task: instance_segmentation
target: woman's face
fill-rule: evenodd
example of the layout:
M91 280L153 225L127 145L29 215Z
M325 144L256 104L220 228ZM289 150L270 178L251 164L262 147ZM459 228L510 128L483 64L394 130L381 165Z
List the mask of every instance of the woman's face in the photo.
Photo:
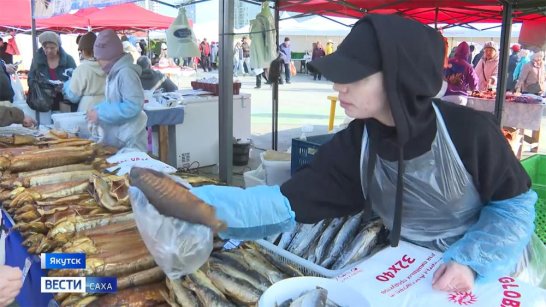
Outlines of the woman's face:
M492 59L496 54L496 50L492 48L485 48L484 50L485 58L488 59Z
M105 60L97 60L97 61L103 70L103 71L107 72L109 71L106 71L106 68L109 63L109 61Z
M52 58L58 55L59 49L57 45L53 43L49 43L48 41L48 43L44 43L42 46L45 54L47 58Z
M361 119L374 118L385 124L390 124L384 120L392 118L385 90L382 72L378 72L363 79L347 84L334 83L333 89L339 92L338 96L341 106L349 117Z

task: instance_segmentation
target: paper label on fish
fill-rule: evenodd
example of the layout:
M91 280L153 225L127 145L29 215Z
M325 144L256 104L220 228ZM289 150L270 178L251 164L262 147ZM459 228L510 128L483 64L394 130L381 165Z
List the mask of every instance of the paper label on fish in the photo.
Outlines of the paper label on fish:
M400 242L399 246L395 248L389 247L379 252L352 269L340 275L336 279L349 285L365 296L373 306L394 306L407 307L421 306L425 307L436 306L471 306L475 307L502 306L546 306L546 291L517 280L511 277L500 277L488 283L477 283L471 291L465 292L449 292L439 291L432 288L432 277L437 268L442 264L442 253L421 247L405 242Z
M175 173L177 169L169 165L158 160L152 158L144 152L135 151L133 152L129 152L119 153L115 155L108 158L107 161L109 163L116 164L116 166L106 169L111 172L119 169L116 174L119 175L123 175L129 173L131 167L135 166L152 169L160 172L169 173Z

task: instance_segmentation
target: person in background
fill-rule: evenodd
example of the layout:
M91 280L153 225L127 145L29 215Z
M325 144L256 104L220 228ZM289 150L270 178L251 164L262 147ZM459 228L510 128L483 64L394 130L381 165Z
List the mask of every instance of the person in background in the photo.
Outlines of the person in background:
M14 301L16 297L19 293L22 286L23 277L22 272L19 268L15 267L11 267L6 265L0 265L0 306L8 306Z
M64 97L74 104L77 108L77 112L85 112L104 100L105 96L106 73L104 72L94 56L93 47L96 40L96 35L92 32L88 32L79 39L78 49L82 57L80 64L74 71L71 79L64 83L63 90Z
M484 48L482 48L479 53L475 55L471 63L474 67L475 69L477 65L479 61L480 61L483 56L484 52Z
M132 57L134 61L135 64L136 62L136 61L140 55L140 54L134 45L130 42L128 37L126 35L122 35L121 38L122 43L123 45L123 49L125 53L129 53Z
M444 75L448 85L445 95L441 100L452 102L461 105L466 105L467 101L468 91L475 91L478 87L478 77L471 64L467 61L470 49L466 42L462 42L457 47L453 58L449 60L448 67L444 71Z
M235 45L233 50L234 56L233 60L234 70L234 76L237 77L240 72L244 72L243 65L243 51L240 40L239 42L238 40Z
M213 41L212 43L211 41L211 50L210 59L211 67L216 70L217 68L218 52L219 48L218 43Z
M0 58L0 101L7 101L12 102L15 94L11 83L11 79L10 75L15 73L17 69L16 65L11 64L7 64L2 60Z
M514 81L514 72L520 60L518 54L521 48L519 44L515 44L511 46L512 53L509 58L508 71L507 85L506 90L509 91L514 91L516 83L516 81Z
M334 51L334 44L332 40L328 40L326 44L325 53L325 55L328 55L333 53Z
M0 59L4 61L7 64L13 64L13 55L9 53L6 52L8 45L8 43L3 41L2 37L1 39L0 37Z
M546 74L544 64L544 52L535 52L531 57L531 62L527 63L523 68L520 75L517 83L515 87L517 93L526 93L538 95L542 95L546 88Z
M475 48L475 46L474 45L470 45L469 48L470 52L468 56L467 62L472 65L472 61L473 55Z
M138 57L137 64L141 67L142 71L140 78L141 82L144 90L152 90L154 91L160 89L164 92L173 92L178 90L178 87L173 83L171 79L160 72L152 69L151 67L151 63L148 57L144 56Z
M242 42L241 47L243 51L243 65L244 73L245 75L249 73L250 71L250 45L246 36L243 36L242 38Z
M87 111L87 119L90 124L100 126L104 131L104 144L120 148L131 148L146 152L147 148L147 134L146 130L147 116L143 111L144 93L140 79L141 70L140 66L133 64L132 56L123 52L122 42L113 30L104 30L99 33L94 45L94 54L101 67L107 74L105 93L105 101Z
M211 71L210 60L211 49L209 43L208 43L206 38L205 37L201 43L200 42L199 48L201 56L200 59L201 65L204 71L204 72Z
M145 40L143 39L141 39L138 44L139 44L141 52L140 50L140 52L141 56L147 56L147 44Z
M68 80L70 72L76 68L76 64L73 58L65 52L61 45L61 41L58 33L47 31L39 35L38 39L42 47L38 49L33 58L28 77L29 88L32 88L32 84L38 78L39 74L50 80L59 80L63 82ZM59 103L64 100L62 93L62 89L61 87L58 93L54 100L52 107L52 111L59 110Z
M496 87L498 75L498 67L499 61L497 49L495 42L491 41L484 44L484 55L480 60L475 68L477 74L479 79L478 87L479 91L485 91L493 89Z
M292 83L290 81L291 74L290 72L291 54L291 50L290 46L291 42L289 37L284 37L284 42L280 45L279 50L280 51L283 63L286 83L288 84ZM282 82L279 83L282 84Z
M307 64L311 61L312 57L312 50L314 50L314 48L310 51L311 50L306 50L305 55L304 53L303 59L301 63L300 71L305 71L306 74L308 74ZM313 45L314 47L314 44Z
M313 53L312 56L312 60L315 60L321 58L325 56L325 52L320 42L318 40L314 45ZM317 80L317 76L319 81L323 77L319 71L314 71L313 76L314 74L314 80Z
M525 65L526 64L530 62L529 51L530 50L525 49L521 49L518 53L519 62L518 63L514 71L513 76L513 80L516 81L518 80L522 70Z

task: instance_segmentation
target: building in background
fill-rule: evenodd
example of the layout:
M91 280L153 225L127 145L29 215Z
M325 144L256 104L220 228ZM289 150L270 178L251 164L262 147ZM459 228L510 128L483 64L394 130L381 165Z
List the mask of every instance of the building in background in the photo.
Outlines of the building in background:
M177 13L177 10L166 5L150 0L141 1L137 2L138 5L151 11L160 14L173 17L176 17ZM185 6L187 17L194 22L196 21L196 9L194 4ZM161 0L163 2L174 5L178 5L186 1L178 0Z
M254 19L256 15L260 12L261 9L259 5L252 4L247 2L244 2L239 0L235 0L234 5L234 28L237 29L242 28L249 25L250 20Z

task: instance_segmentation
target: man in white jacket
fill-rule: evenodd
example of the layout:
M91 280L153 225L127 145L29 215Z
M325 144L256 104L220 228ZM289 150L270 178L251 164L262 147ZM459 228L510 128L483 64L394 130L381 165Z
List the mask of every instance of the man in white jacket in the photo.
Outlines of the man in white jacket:
M478 63L475 68L479 81L478 87L479 91L486 91L490 89L496 88L498 75L498 69L499 59L496 44L491 41L484 44L484 54Z
M97 36L93 32L89 32L82 36L79 42L78 47L81 52L83 59L78 67L74 71L71 79L64 84L64 96L74 104L78 104L77 112L84 112L105 100L105 94L106 74L102 69L94 56L93 50L93 46Z

